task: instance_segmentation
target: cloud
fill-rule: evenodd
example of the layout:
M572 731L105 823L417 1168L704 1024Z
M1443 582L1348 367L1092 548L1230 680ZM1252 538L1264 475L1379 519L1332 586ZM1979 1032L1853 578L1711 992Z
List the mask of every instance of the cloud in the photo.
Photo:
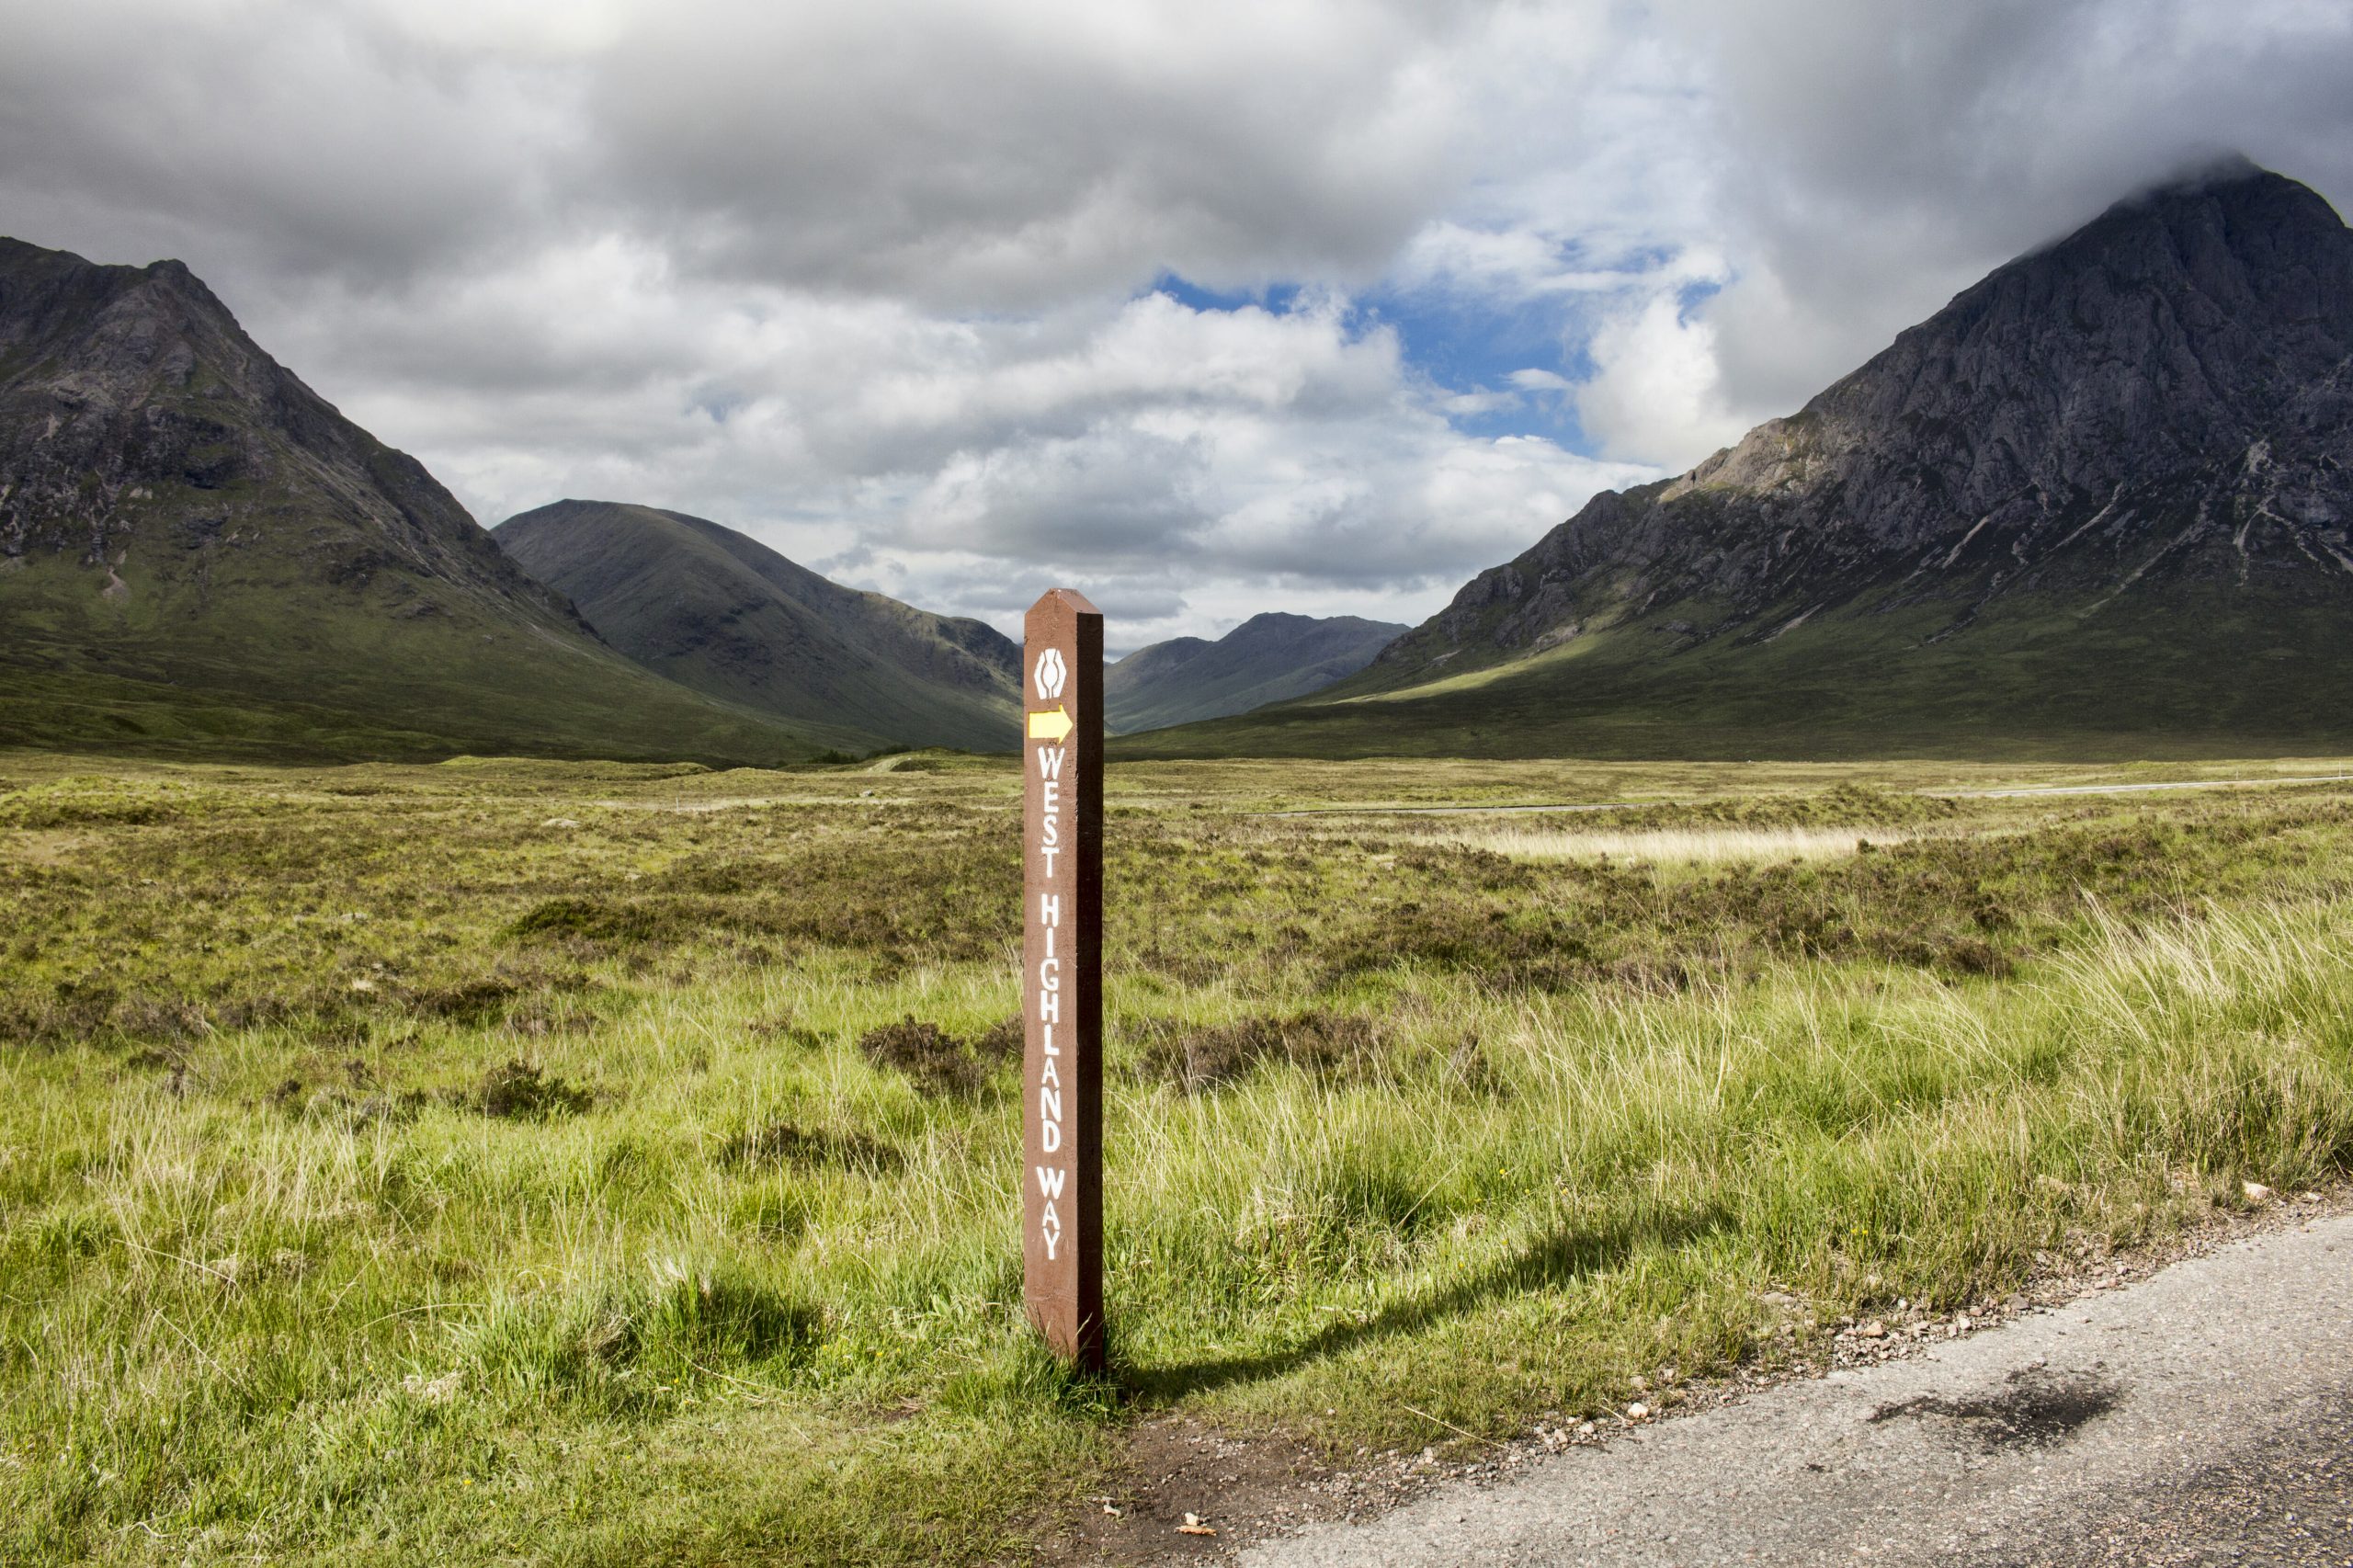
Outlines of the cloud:
M1512 148L1405 246L1390 275L1399 287L1551 320L1593 450L1680 469L1760 419L1790 412L2003 260L2068 233L2120 197L2232 147L2347 202L2353 178L2353 10L2307 0L2259 0L2225 8L2192 0L1799 0L1767 7L1738 0L1663 0L1621 20L1605 66L1559 92Z
M1590 346L1597 372L1576 389L1576 403L1584 426L1606 450L1643 453L1704 451L1736 442L1751 422L1734 415L1726 401L1716 347L1716 330L1708 321L1686 311L1673 293L1657 293L1631 310L1604 321Z
M1497 7L1352 0L1204 0L1182 6L1119 0L1033 0L991 6L876 0L855 6L778 6L760 0L688 0L640 10L593 74L583 194L661 222L690 262L731 276L915 299L939 308L1037 309L1086 290L1122 290L1163 268L1219 286L1248 287L1288 278L1371 278L1461 176L1472 83L1448 63L1476 47Z
M948 319L900 302L674 274L659 250L612 243L552 249L528 264L439 290L344 291L313 301L294 358L369 366L366 388L347 412L449 456L437 469L484 518L494 519L564 494L646 500L755 528L792 556L938 608L1004 617L1053 576L1115 597L1176 629L1266 608L1432 608L1466 575L1520 549L1598 488L1651 477L1648 468L1585 459L1548 441L1467 436L1454 425L1458 397L1410 372L1396 332L1334 290L1306 290L1279 307L1193 308L1161 291L1009 318Z
M0 198L21 237L89 246L108 260L187 251L229 279L328 275L354 281L409 278L438 266L474 265L505 236L545 222L530 171L565 142L573 101L533 62L501 55L422 51L362 12L279 0L208 6L84 0L73 6L17 7L0 64Z
M415 451L486 520L565 494L639 500L712 516L859 584L1009 623L1049 576L1078 582L1139 634L1216 631L1264 608L1416 619L1607 486L1678 468L1820 389L1986 269L2202 152L2235 145L2341 199L2353 191L2353 12L2314 0L1995 0L1964 7L1916 0L896 0L782 6L746 0L87 0L16 17L0 66L0 230L113 261L178 254L213 283L266 346L381 437Z
M1723 0L1665 0L1662 18L1701 46L1693 78L1718 122L1710 138L1724 155L1711 231L1734 263L1734 279L1699 313L1712 329L1726 404L1744 421L1789 411L2002 261L2075 229L2115 199L2229 148L2303 180L2344 203L2353 180L2353 10L2303 0L2253 0L2222 7L2196 0L1995 0L1962 6L1925 0L1812 0L1793 12ZM1653 460L1680 464L1694 454L1652 448Z

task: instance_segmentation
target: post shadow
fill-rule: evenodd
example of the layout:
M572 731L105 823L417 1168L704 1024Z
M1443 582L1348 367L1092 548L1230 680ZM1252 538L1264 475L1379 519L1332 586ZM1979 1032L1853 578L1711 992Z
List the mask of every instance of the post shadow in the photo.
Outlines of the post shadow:
M1302 1366L1377 1340L1419 1331L1449 1318L1463 1315L1495 1299L1566 1282L1620 1263L1646 1243L1677 1247L1722 1229L1728 1221L1723 1210L1712 1205L1699 1210L1557 1230L1524 1246L1517 1255L1413 1298L1392 1302L1364 1321L1331 1323L1290 1346L1252 1354L1150 1367L1132 1365L1116 1369L1120 1384L1130 1395L1169 1399L1286 1374Z

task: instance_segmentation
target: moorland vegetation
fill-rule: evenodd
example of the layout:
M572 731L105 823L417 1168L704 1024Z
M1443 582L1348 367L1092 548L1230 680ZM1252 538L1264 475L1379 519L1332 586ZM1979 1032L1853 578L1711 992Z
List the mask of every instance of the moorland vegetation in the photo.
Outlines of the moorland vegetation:
M1168 1408L1350 1455L1488 1437L1681 1394L1696 1379L1817 1361L1846 1317L1999 1298L2049 1260L2145 1242L2240 1202L2248 1179L2288 1190L2345 1176L2353 1158L2353 796L2342 781L2130 796L1965 797L1955 789L2088 778L2055 767L1163 764L1112 769L1108 853L1108 1245L1114 1374L1073 1380L1042 1357L1018 1317L1015 951L1018 781L1009 763L919 756L786 772L472 760L435 767L176 767L16 754L0 772L0 1559L136 1563L239 1555L368 1562L958 1562L1014 1555L1117 1477L1130 1421ZM1434 801L1636 802L1591 816L1400 815L1367 808Z

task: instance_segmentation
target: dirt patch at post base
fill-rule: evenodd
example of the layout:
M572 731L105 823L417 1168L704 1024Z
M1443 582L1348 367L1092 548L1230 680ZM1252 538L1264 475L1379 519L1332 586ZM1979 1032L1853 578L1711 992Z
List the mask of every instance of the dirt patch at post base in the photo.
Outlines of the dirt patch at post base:
M1328 1488L1335 1474L1309 1448L1271 1436L1230 1436L1213 1426L1178 1415L1145 1421L1124 1434L1125 1463L1108 1492L1092 1497L1060 1534L1044 1542L1035 1562L1057 1567L1106 1562L1143 1565L1225 1560L1235 1546L1347 1511ZM1183 1534L1188 1513L1215 1534Z

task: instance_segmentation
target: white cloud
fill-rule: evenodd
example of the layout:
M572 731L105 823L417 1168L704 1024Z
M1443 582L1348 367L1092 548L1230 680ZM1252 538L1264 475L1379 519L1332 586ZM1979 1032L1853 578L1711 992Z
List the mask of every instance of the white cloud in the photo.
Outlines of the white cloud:
M407 428L458 454L441 471L482 516L493 519L563 494L640 498L756 528L790 554L938 608L1006 616L1051 575L1123 593L1171 630L1261 608L1345 606L1413 615L1435 607L1467 574L1520 549L1597 488L1649 477L1648 470L1580 458L1543 440L1469 437L1449 422L1454 398L1407 375L1393 332L1357 321L1344 297L1319 292L1291 309L1192 310L1162 293L1009 322L944 321L902 306L701 280L656 288L654 259L610 244L435 298L348 298L315 314L344 325L312 347L324 357L351 343L376 366L401 363L393 342L465 340L485 360L480 398L451 401L433 362L408 366L348 409L370 426ZM507 440L482 438L494 403ZM527 390L563 378L561 396ZM539 357L517 372L509 353Z
M855 6L777 6L763 0L676 0L642 9L593 72L587 154L574 171L589 199L657 217L693 263L733 276L914 298L943 310L1047 308L1075 291L1125 289L1163 267L1224 287L1307 277L1370 278L1463 174L1477 74L1461 69L1508 6L1358 0L1035 0L992 5L872 0Z
M1789 410L1990 267L2200 150L2234 144L2339 197L2353 191L2353 11L2308 0L1800 1L1770 8L1728 0L891 0L782 6L757 0L85 0L18 12L0 60L0 230L113 261L183 256L275 353L382 437L417 452L486 520L567 494L634 499L717 517L862 584L1006 619L1050 574L1075 578L1150 633L1215 630L1262 608L1418 617L1472 572L1514 554L1594 490L1692 462L1757 418ZM1150 288L1167 273L1242 295L1281 284L1280 304L1199 310Z
M1685 311L1673 292L1661 292L1604 322L1593 336L1591 351L1597 372L1578 388L1576 401L1582 424L1606 451L1651 459L1704 453L1737 440L1751 422L1735 415L1726 403L1716 349L1716 330L1708 321Z

